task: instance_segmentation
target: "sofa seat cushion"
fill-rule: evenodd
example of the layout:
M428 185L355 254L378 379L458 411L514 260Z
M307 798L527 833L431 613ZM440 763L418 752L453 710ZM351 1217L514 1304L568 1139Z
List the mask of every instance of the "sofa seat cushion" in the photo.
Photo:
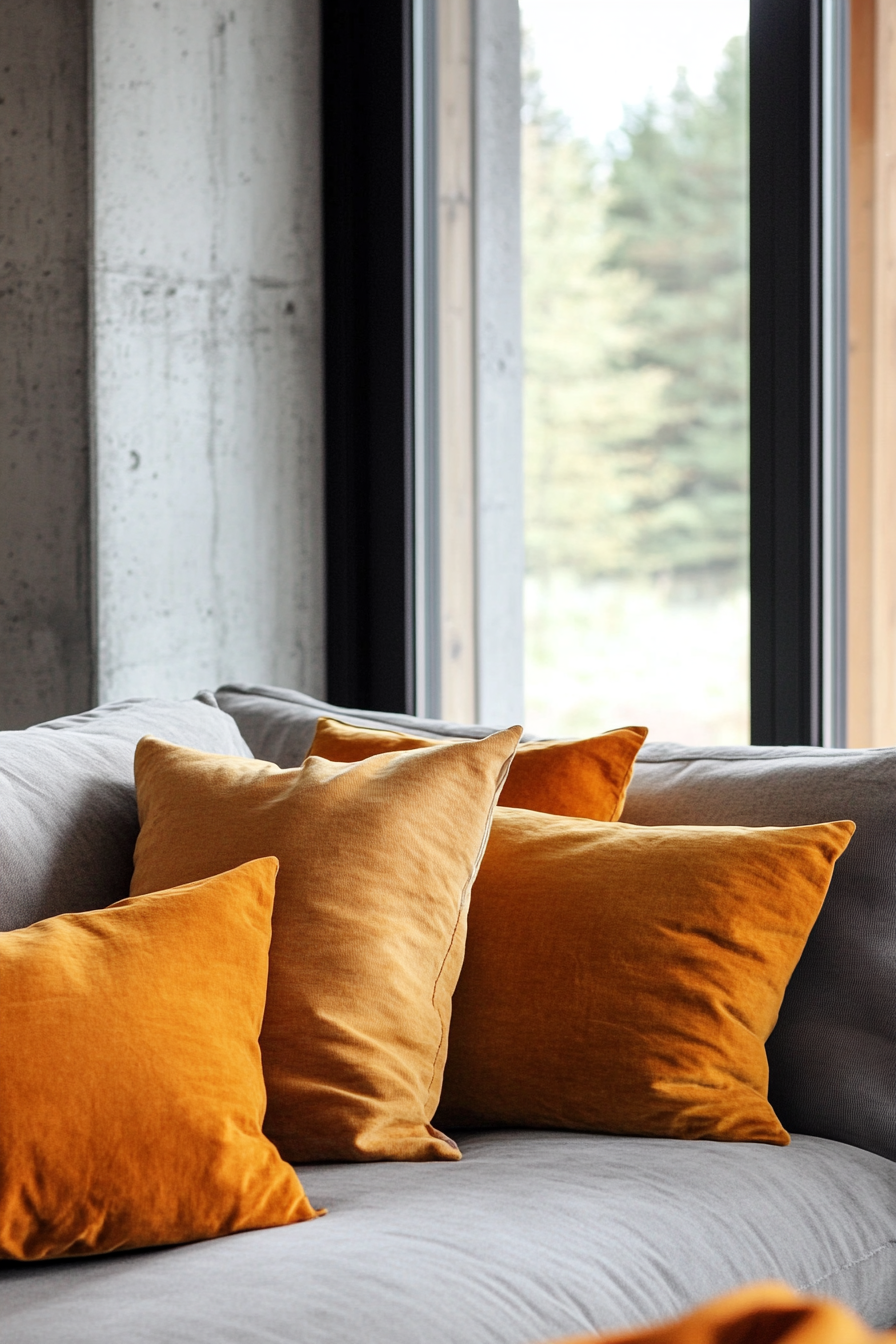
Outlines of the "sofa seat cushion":
M507 1132L466 1136L462 1163L337 1165L301 1168L300 1175L313 1205L328 1207L328 1217L291 1227L242 1234L215 1242L67 1264L0 1265L0 1307L4 1344L88 1344L124 1340L132 1344L468 1344L525 1344L570 1334L618 1329L674 1315L747 1281L779 1277L800 1290L839 1297L877 1327L896 1321L896 1163L833 1141L796 1135L788 1148L553 1133Z
M198 750L252 757L233 719L216 707L209 693L202 698L183 701L151 699L115 703L22 730L0 732L0 931L10 931L55 915L101 908L128 896L138 824L133 765L136 743L149 732Z

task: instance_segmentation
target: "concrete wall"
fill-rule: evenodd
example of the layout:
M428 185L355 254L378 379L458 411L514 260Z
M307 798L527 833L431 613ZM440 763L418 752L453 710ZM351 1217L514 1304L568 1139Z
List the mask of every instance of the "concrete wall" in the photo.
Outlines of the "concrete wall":
M147 694L186 695L228 679L261 680L323 693L323 515L318 72L318 14L310 0L231 0L227 7L204 0L97 0L94 9L94 249L98 680L101 699Z
M0 75L0 728L13 728L89 706L94 695L91 616L87 281L88 225L88 38L85 0L3 0Z
M184 695L228 679L262 680L324 691L324 621L318 0L100 0L0 0L3 40L0 141L0 727L18 727L107 699L136 695Z

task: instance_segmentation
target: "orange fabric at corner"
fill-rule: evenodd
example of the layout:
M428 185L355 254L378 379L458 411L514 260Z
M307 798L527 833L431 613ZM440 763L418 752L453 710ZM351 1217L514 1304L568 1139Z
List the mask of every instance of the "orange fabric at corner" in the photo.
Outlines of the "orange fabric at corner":
M870 1329L846 1307L835 1301L802 1296L780 1282L765 1282L751 1285L711 1301L680 1319L636 1330L597 1336L575 1336L556 1344L639 1344L896 1344L896 1330L879 1333Z
M585 740L524 742L517 750L499 798L500 805L599 821L615 821L621 816L637 753L648 735L645 727L622 727ZM332 718L320 717L308 755L342 763L362 761L381 754L436 746L436 741L379 727L361 728Z

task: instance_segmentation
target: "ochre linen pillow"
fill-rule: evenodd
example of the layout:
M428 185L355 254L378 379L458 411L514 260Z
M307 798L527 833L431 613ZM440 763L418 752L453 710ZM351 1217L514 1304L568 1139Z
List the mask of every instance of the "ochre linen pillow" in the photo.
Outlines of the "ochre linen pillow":
M616 1333L569 1337L554 1344L896 1344L896 1331L879 1333L868 1328L863 1321L842 1303L829 1299L802 1296L782 1283L772 1281L749 1285L708 1302L678 1319Z
M620 816L638 752L648 733L645 727L624 727L589 739L523 743L518 748L499 798L500 805L604 821L615 821ZM308 755L341 762L356 762L384 753L435 746L434 740L382 728L360 728L329 717L320 717Z
M788 981L825 896L834 863L856 829L851 821L782 829L638 827L553 817L529 811L499 808L472 898L466 958L455 996L439 1124L460 1127L510 1125L688 1138L790 1142L767 1100L768 1068L764 1049Z
M271 852L280 859L261 1050L268 1096L265 1131L288 1161L457 1158L457 1146L429 1125L440 1094L452 995L463 958L469 890L484 849L495 798L522 730L514 728L480 741L378 757L352 766L310 758L299 769L283 770L267 762L207 754L146 737L136 747L135 774L141 828L135 852L134 894L202 876Z
M315 1216L296 1176L261 1132L266 1098L258 1042L265 999L276 859L266 857L236 870L166 892L126 899L101 911L55 916L0 938L0 1258L39 1260L204 1239L238 1231L298 1222Z

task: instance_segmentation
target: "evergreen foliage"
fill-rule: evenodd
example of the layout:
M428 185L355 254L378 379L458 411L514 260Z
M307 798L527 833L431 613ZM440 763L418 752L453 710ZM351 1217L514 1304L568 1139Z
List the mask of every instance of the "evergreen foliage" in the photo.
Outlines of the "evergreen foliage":
M573 136L563 118L546 106L535 75L527 76L523 139L527 533L528 568L538 574L566 568L582 577L671 575L742 584L745 580L748 537L746 87L744 41L731 41L711 96L699 98L682 78L666 106L651 102L630 112L605 161L589 143Z

